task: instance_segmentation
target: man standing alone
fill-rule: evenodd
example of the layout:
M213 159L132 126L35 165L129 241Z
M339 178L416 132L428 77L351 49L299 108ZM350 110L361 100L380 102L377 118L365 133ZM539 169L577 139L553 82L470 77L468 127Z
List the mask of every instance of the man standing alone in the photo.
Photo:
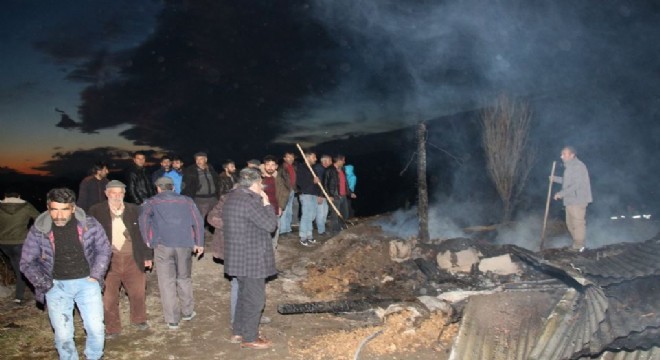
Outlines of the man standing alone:
M104 316L101 292L103 280L109 265L111 254L110 244L102 227L96 219L87 215L75 205L76 199L74 191L66 188L57 188L49 191L47 195L47 211L39 216L30 230L23 247L20 265L21 270L34 287L36 300L43 304L46 299L49 318L55 333L55 344L61 359L79 359L74 340L74 323L72 319L74 305L76 305L82 318L87 338L84 352L87 359L99 359L103 356L104 342Z
M111 339L117 336L121 331L121 326L119 308L119 297L121 285L125 288L129 299L131 323L138 329L147 330L146 295L146 281L145 268L152 268L153 251L147 247L142 238L138 224L138 218L140 210L136 204L124 203L125 186L121 181L113 180L106 185L106 194L108 201L94 205L90 210L89 214L97 219L103 227L110 241L112 249L111 265L106 276L105 288L103 293L104 313L106 328L106 339Z
M197 208L189 197L175 193L173 180L168 177L161 177L156 182L158 194L145 202L142 206L139 221L140 230L144 240L149 247L154 249L154 256L164 318L169 328L173 330L178 329L180 320L192 320L195 316L192 282L191 278L192 262L191 253L201 255L204 250L204 230L203 220Z
M259 336L258 330L261 314L265 304L265 279L277 273L273 248L270 235L277 227L278 219L266 193L262 190L262 178L259 170L247 168L240 171L239 178L239 188L227 194L222 215L224 225L225 247L225 271L228 275L237 277L239 286L237 304L233 327L233 335L231 342L241 342L242 348L265 349L271 347L271 342Z
M586 226L586 222L585 218L587 205L592 202L592 198L589 175L588 171L584 163L577 158L576 150L572 146L567 146L562 149L561 158L565 167L563 177L556 176L552 178L552 181L562 184L562 190L553 195L555 200L563 199L566 215L566 225L573 239L572 250L581 251L585 248Z

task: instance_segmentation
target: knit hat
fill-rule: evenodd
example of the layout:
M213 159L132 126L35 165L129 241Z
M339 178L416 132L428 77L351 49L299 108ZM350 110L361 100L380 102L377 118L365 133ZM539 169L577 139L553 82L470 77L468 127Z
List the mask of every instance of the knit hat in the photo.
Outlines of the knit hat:
M198 152L194 154L194 158L201 157L207 157L207 154L204 152Z

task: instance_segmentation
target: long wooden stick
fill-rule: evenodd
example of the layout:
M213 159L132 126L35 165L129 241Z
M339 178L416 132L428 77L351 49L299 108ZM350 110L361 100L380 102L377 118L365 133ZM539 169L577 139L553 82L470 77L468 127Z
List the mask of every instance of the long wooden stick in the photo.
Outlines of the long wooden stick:
M546 205L542 231L541 238L540 251L544 250L544 245L548 214L549 214L549 208L550 204L552 187L555 170L556 165L556 161L553 161L552 165L551 174L549 179L549 183L547 197Z
M326 199L338 216L344 223L346 223L345 219L343 217L340 212L336 207L332 200L330 198L325 189L320 181L317 185L318 185L322 191ZM306 157L306 155L299 144L295 144L300 152L301 153L306 165L313 176L313 177L318 179L318 178L313 170Z

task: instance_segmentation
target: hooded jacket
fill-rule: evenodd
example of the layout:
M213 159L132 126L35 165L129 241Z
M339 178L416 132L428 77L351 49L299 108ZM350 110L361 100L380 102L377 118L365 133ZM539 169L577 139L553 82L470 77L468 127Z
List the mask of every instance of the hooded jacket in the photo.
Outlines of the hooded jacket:
M20 270L35 288L35 297L38 302L44 303L45 295L53 286L53 275L55 243L52 231L53 222L49 213L45 212L38 216L30 230L25 241L20 262ZM90 269L90 277L98 281L99 285L103 288L103 281L109 265L112 252L110 244L103 228L99 222L91 216L87 216L83 210L76 207L73 218L77 221L78 237L82 244L84 254Z
M344 168L348 189L350 193L354 193L355 192L355 188L357 181L357 177L355 174L353 165L345 165Z
M30 221L36 219L39 213L31 204L19 198L7 198L4 200L0 201L0 245L19 245L24 242L28 231L28 225Z

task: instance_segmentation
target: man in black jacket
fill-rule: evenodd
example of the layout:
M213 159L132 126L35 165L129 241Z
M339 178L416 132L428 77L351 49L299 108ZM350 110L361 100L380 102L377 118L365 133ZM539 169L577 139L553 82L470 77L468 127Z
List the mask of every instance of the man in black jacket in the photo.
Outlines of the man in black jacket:
M154 186L150 178L147 174L144 166L146 161L146 157L144 153L140 152L135 152L133 158L134 165L127 171L128 189L129 200L135 204L140 205L147 199L155 195L155 191Z
M197 206L201 214L204 220L208 213L218 201L220 188L218 180L218 174L214 169L212 165L208 164L207 154L203 152L199 152L194 155L195 164L185 169L183 173L182 187L181 194L192 198Z
M130 306L130 315L131 323L140 330L148 329L146 309L146 280L145 269L152 268L153 256L153 251L147 247L142 238L138 223L140 210L138 206L130 203L124 203L125 185L119 181L113 180L106 185L106 195L109 201L96 204L90 208L89 214L97 219L104 229L112 246L112 255L109 270L106 275L103 296L104 314L106 330L106 339L114 339L121 331L119 304L120 287L123 285L127 292Z
M219 187L219 195L221 196L227 193L232 189L233 189L235 184L237 183L238 177L236 173L236 167L234 161L228 159L222 164L223 168L223 172L219 176L219 181L218 179Z
M334 157L334 163L325 170L323 179L323 183L330 200L340 212L343 219L347 219L348 215L348 206L347 197L349 196L354 197L350 192L343 168L346 156L339 154ZM330 221L330 231L331 235L335 235L341 231L342 227L341 228L339 217L333 209L330 213L329 219Z

